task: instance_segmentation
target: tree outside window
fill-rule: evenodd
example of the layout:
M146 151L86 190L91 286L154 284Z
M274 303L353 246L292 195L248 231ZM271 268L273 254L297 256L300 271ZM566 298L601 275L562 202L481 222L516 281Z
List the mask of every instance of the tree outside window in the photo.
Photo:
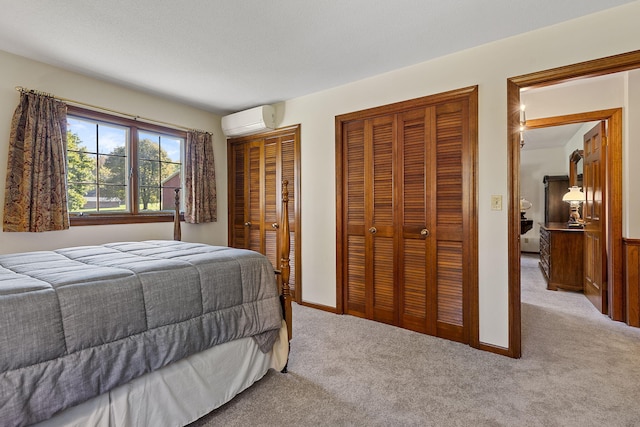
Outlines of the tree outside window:
M165 217L175 210L174 200L175 188L183 188L182 165L185 136L184 132L139 123L131 120L108 116L101 113L88 112L84 115L76 114L85 110L73 109L68 115L67 154L67 180L69 211L73 218L101 217L100 223L120 223L126 216L126 222L132 222L131 217L144 216L144 222L148 222L154 214Z

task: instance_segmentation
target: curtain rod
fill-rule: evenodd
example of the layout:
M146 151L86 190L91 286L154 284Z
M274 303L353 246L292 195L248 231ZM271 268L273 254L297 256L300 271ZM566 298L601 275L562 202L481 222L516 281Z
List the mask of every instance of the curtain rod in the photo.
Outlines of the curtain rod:
M172 123L149 118L144 117L103 107L90 104L66 98L58 97L50 93L25 88L21 86L15 86L16 91L23 93L24 92L47 96L54 98L60 101L66 102L96 110L104 111L123 116L129 117L135 120L140 120L146 122L150 122L150 124L161 124L181 130L203 132L212 135L212 133L207 131L185 127L186 126L177 125Z

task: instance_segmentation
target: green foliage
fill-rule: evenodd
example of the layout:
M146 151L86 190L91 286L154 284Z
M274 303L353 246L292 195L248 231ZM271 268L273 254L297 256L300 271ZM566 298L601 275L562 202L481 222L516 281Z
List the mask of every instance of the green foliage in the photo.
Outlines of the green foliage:
M67 191L68 195L68 205L70 211L78 211L85 205L86 201L84 195L87 189L83 183L95 181L95 169L94 160L86 152L86 147L80 148L80 140L77 134L74 134L69 131L67 133L67 162L68 166L67 175L68 187Z
M81 183L93 183L98 182L100 186L100 197L115 198L125 201L127 197L126 190L129 179L127 165L125 158L127 154L124 146L119 146L106 156L101 155L97 181L95 174L95 160L87 153L85 147L80 148L81 142L77 134L68 133L68 198L71 211L80 211L86 202L84 195L88 190L95 188ZM164 149L160 149L159 144L148 139L144 139L138 142L138 198L142 209L146 210L150 208L156 210L160 208L160 192L161 180L167 178L179 170L179 166L172 163L170 158Z
M100 193L101 197L116 198L125 201L127 197L125 184L127 184L128 179L126 163L124 160L126 155L125 146L120 146L111 151L100 167L99 172L100 182L113 185L102 186Z

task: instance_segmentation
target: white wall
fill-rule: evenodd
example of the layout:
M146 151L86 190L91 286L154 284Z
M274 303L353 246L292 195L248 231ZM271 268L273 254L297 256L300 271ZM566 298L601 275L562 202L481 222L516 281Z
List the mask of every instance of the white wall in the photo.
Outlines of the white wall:
M523 235L521 235L521 250L527 252L539 252L540 232L539 224L544 222L544 190L543 177L546 175L568 175L568 157L565 156L565 146L554 148L521 151L520 182L520 195L532 203L532 207L526 211L526 218L533 220L533 228ZM568 219L569 208L567 204L567 217Z
M218 223L194 225L183 223L182 240L215 244L227 244L226 141L220 130L220 117L207 112L83 76L0 51L0 128L0 200L4 206L5 183L11 118L19 100L19 94L15 89L16 85L43 91L58 96L180 125L214 132L214 145L216 170L218 179ZM88 226L76 227L63 231L36 233L0 233L0 253L5 253L57 248L66 246L92 244L115 241L154 239L173 239L173 223Z
M490 211L490 195L499 194L507 201L506 120L506 80L510 77L611 55L640 49L640 25L636 24L640 13L640 1L627 5L426 62L325 91L287 101L279 105L280 126L301 123L302 185L302 265L303 297L305 301L332 306L336 304L335 177L335 152L334 119L336 115L477 84L479 88L479 284L480 338L482 342L504 347L508 347L508 300L507 205L503 211Z

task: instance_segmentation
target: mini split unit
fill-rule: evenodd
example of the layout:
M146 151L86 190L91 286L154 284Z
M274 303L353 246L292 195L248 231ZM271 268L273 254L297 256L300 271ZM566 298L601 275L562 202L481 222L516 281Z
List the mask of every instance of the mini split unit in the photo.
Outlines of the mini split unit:
M263 131L271 130L275 128L275 112L273 106L269 105L264 105L235 113L222 117L222 130L227 137L233 137L253 134Z

